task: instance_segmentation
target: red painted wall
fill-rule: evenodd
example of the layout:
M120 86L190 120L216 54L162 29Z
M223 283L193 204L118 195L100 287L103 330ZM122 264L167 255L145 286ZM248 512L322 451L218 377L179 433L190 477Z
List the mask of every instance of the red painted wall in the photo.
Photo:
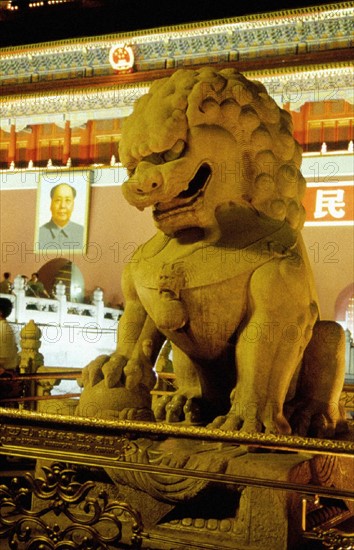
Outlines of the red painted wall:
M120 282L123 268L138 245L150 238L156 232L151 215L151 211L140 212L128 204L123 197L119 186L112 187L92 187L91 194L89 220L88 245L86 254L76 254L66 258L76 264L84 276L86 295L91 295L94 289L98 286L104 290L104 301L113 305L120 304L123 300ZM0 227L1 253L0 272L10 271L13 278L19 274L30 275L55 257L49 254L33 252L36 204L36 190L3 190L0 195Z
M104 301L114 306L122 302L121 279L122 271L137 246L150 238L155 232L150 210L140 212L125 201L119 186L105 187L91 187L88 244L87 255L76 254L71 258L81 271L85 281L85 295L90 296L97 285L104 290ZM305 227L302 232L318 290L323 319L336 319L336 300L345 287L353 283L353 227ZM1 191L0 196L0 231L1 251L0 274L9 270L14 278L17 274L29 274L38 270L54 257L33 253L36 204L36 190L27 190Z

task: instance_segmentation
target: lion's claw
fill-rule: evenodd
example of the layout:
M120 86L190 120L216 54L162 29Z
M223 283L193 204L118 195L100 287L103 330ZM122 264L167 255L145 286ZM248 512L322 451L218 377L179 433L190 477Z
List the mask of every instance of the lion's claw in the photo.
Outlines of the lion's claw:
M192 398L188 398L184 395L179 393L173 395L160 397L154 407L154 412L156 420L161 421L165 420L169 423L184 422L191 424L199 424L201 419L201 411L197 400Z
M103 379L102 366L109 360L109 356L105 355L99 355L96 359L92 361L83 369L82 374L82 383L85 387L87 385L94 386L98 383Z

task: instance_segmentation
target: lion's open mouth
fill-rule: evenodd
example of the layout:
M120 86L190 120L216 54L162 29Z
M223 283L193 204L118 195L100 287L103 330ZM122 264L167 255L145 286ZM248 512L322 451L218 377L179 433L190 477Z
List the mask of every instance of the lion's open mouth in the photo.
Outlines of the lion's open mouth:
M180 193L171 201L163 203L156 203L154 210L154 217L157 218L168 213L169 214L174 211L190 206L203 194L210 176L211 174L211 167L205 163L201 165L192 179L189 183L188 188Z

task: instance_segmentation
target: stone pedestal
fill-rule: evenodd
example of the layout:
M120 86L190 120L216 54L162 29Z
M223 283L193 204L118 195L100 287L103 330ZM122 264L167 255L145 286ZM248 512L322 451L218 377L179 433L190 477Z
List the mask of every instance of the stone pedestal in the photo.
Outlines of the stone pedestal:
M238 456L232 456L232 446L224 446L217 449L204 453L199 448L193 458L185 462L181 457L181 448L175 455L180 467L184 461L186 477L172 475L164 476L158 472L145 474L111 469L106 471L114 482L121 500L126 501L141 514L145 532L149 533L150 548L173 549L179 550L193 548L193 544L198 544L198 548L250 550L298 550L306 547L302 530L302 499L306 493L301 491L301 486L312 485L326 487L331 486L346 489L353 485L352 474L354 465L352 457L340 459L332 456L291 453L264 452L260 453L247 452ZM214 472L216 481L187 478L188 468L197 470L198 474ZM295 484L297 490L288 491L276 487L277 482ZM231 478L246 477L253 485L233 483ZM224 483L218 473L222 472L228 482ZM139 484L145 490L138 490ZM157 497L158 489L162 494ZM172 445L181 443L175 441Z

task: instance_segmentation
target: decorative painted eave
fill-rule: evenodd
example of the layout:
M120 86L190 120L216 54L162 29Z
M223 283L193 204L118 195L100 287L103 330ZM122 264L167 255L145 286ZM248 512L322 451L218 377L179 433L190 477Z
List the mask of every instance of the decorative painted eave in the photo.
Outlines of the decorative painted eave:
M82 89L78 90L66 89L59 92L54 92L7 96L0 98L0 127L8 133L12 124L16 126L16 131L20 131L32 124L53 123L63 128L66 120L70 120L72 128L81 126L89 120L123 118L130 114L134 103L139 97L147 92L151 82L129 85ZM345 100L353 104L354 74L353 65L339 64L316 67L298 67L294 69L255 71L247 71L243 73L249 78L262 81L270 94L280 106L288 105L291 110L299 110L304 103L327 100Z
M0 127L8 132L13 124L18 132L33 124L54 123L62 128L69 119L72 127L81 127L87 120L121 118L130 114L134 101L147 91L156 74L160 78L181 66L194 67L212 63L217 68L228 66L238 68L242 59L247 77L262 81L279 105L288 104L291 110L298 110L305 102L338 99L353 103L353 63L341 61L307 65L311 52L321 50L330 58L330 53L350 51L354 34L354 7L351 1L336 4L253 15L231 19L189 24L132 33L67 40L0 49L0 82L3 92L0 102ZM114 72L109 63L109 50L118 43L129 45L134 49L135 67L134 81L122 83L122 78ZM276 58L284 61L275 68L269 68L265 62L260 70L250 70L262 61ZM296 57L296 63L290 66L290 56Z
M16 131L21 131L29 125L53 123L64 128L66 120L70 120L72 128L80 127L89 120L124 118L130 114L135 100L148 91L149 85L141 84L132 86L89 88L78 90L67 89L59 92L42 93L0 97L0 128L8 133L11 125L15 123Z
M5 85L38 82L72 78L89 78L93 76L116 74L109 63L109 50L114 44L121 43L129 45L133 48L135 59L135 72L161 69L170 69L198 64L231 62L257 58L270 58L282 55L291 55L308 54L315 51L331 51L350 48L353 44L354 28L354 7L351 1L334 4L245 16L214 21L201 22L129 33L59 41L5 48L0 49L0 84Z

